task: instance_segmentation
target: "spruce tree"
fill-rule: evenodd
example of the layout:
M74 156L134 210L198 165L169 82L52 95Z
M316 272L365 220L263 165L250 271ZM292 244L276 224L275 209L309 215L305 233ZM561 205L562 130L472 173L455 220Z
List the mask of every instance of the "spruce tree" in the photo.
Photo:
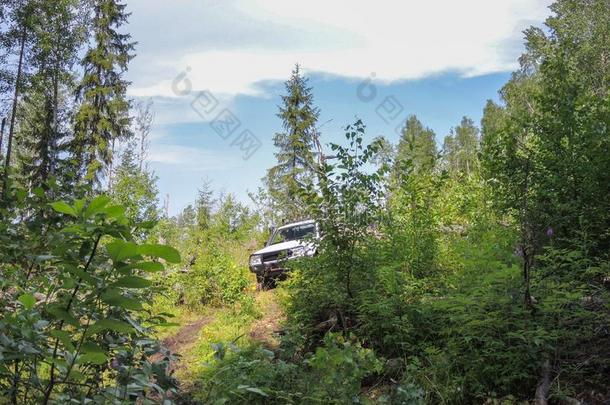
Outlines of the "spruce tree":
M8 87L12 90L11 103L9 108L10 120L8 126L6 153L4 162L3 185L2 195L5 196L9 182L10 175L14 136L17 123L17 115L19 103L27 76L28 56L31 45L32 32L34 28L33 20L37 10L37 3L31 0L17 0L13 1L3 0L2 5L2 15L6 20L2 20L2 27L7 29L2 35L2 46L7 54L15 57L17 64L14 70L4 68L2 74Z
M126 139L131 136L129 111L130 103L126 96L128 83L123 77L133 56L134 45L130 35L118 31L127 22L129 15L125 10L126 6L117 0L95 0L92 27L94 42L82 61L84 75L77 90L78 98L81 103L75 119L75 134L72 150L81 174L87 183L97 183L104 172L112 162L113 146L116 140Z
M315 161L317 153L315 149L316 125L320 110L314 106L312 88L308 86L308 79L302 76L299 65L295 66L291 78L285 83L286 95L282 96L282 105L277 116L282 119L284 131L276 134L274 138L274 144L278 150L275 155L277 159L277 164L269 170L266 179L271 197L278 202L278 206L282 208L284 220L297 219L301 214L301 209L298 194L300 188L313 182L315 178Z
M40 2L36 14L32 17L36 26L32 40L31 63L32 71L24 96L20 118L20 127L18 135L18 161L25 179L32 186L42 185L49 176L57 172L60 152L64 149L69 132L66 124L71 116L73 106L71 94L74 90L73 68L78 50L83 41L81 21L79 17L79 0L57 0Z
M211 185L211 181L205 179L202 184L201 188L198 189L198 196L196 202L197 220L197 224L200 230L204 230L209 227L212 215L212 211L214 206L215 201L213 196L214 192Z

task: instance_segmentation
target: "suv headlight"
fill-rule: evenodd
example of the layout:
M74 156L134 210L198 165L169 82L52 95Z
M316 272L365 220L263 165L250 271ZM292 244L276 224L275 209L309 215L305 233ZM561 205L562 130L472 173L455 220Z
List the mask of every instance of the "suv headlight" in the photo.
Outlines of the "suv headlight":
M258 266L262 264L262 256L260 255L252 255L250 258L250 266Z
M291 256L294 257L300 257L305 255L305 247L301 246L291 249Z

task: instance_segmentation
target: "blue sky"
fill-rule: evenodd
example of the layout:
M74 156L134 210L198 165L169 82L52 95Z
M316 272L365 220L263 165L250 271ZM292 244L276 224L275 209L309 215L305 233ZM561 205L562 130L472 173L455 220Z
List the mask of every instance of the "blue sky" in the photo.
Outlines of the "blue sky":
M281 121L276 117L277 107L294 63L301 63L313 89L316 105L321 109L320 121L323 142L341 142L344 127L359 117L367 126L367 138L384 135L395 144L398 140L397 128L408 115L415 114L437 133L437 143L466 115L479 122L486 99L497 99L497 92L508 79L522 50L522 30L531 25L540 25L548 14L548 1L514 0L482 1L403 1L380 0L374 3L357 0L311 0L306 3L286 0L130 0L127 7L132 13L129 30L138 44L138 55L132 64L127 78L133 82L129 95L135 100L152 98L156 115L153 129L149 164L158 176L161 195L170 194L170 213L175 214L193 200L203 179L209 179L216 190L235 194L239 200L248 203L247 191L256 189L267 169L275 163L272 136L281 129ZM246 160L238 142L253 136L259 140L261 146ZM234 126L220 127L215 119L220 112L231 115ZM227 128L234 127L236 131L228 135Z

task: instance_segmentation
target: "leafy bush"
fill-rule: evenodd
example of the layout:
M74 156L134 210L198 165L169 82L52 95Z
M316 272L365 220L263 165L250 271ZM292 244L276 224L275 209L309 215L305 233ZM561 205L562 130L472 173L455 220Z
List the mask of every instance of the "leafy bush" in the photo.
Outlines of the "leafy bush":
M344 339L339 335L329 334L325 337L323 345L299 362L287 362L277 358L272 351L255 347L240 349L235 346L217 345L216 358L204 375L205 384L203 388L205 395L201 400L215 404L230 403L259 404L316 403L340 404L361 402L361 385L364 377L381 371L382 364L371 350L363 348L356 342Z
M262 233L256 228L258 217L250 213L248 208L236 202L231 196L222 197L218 207L214 212L209 201L204 206L197 209L188 206L178 217L161 221L151 237L169 241L178 248L184 261L158 277L158 282L165 287L166 293L162 296L156 298L156 307L165 308L181 304L191 309L199 309L207 305L218 306L230 305L243 299L248 289L254 286L254 279L248 268L249 251L261 243Z
M158 361L152 357L161 350L158 343L152 336L151 326L166 324L164 317L152 313L141 303L149 301L153 290L145 274L164 270L161 261L176 262L180 260L178 252L167 246L151 244L135 244L130 233L131 226L121 206L109 205L110 198L99 196L88 202L77 200L72 204L58 202L51 204L53 211L43 204L37 209L55 219L43 228L43 236L31 231L41 226L39 215L19 223L10 219L19 210L3 211L5 221L0 226L0 265L6 270L0 276L0 306L5 309L0 316L0 395L16 403L44 404L69 402L116 403L130 401L152 395L168 399L175 388L175 382L166 374L167 356L157 355ZM14 202L29 207L37 206L18 196Z

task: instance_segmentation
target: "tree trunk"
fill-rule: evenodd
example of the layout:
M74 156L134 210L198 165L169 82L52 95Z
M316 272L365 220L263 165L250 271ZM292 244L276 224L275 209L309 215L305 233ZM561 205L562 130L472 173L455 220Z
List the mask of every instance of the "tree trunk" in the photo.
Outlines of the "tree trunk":
M7 149L5 164L5 168L3 186L3 196L5 196L7 188L10 168L10 163L15 123L21 80L26 39L27 37L27 31L25 25L22 30L20 45L20 50L18 66L16 78L10 125L9 130Z
M53 77L53 97L52 126L51 124L52 130L52 138L50 141L51 157L49 168L50 173L52 176L55 172L56 158L57 148L58 126L58 116L59 80L59 73L60 69L59 62L59 53L57 49L60 46L58 42L56 45L56 56L54 72Z
M114 167L113 162L114 164L115 145L115 141L113 138L112 142L111 151L111 156L110 161L108 165L108 191L112 193L113 185L113 175Z
M3 139L6 122L6 118L2 118L2 120L0 132L0 159L2 156L2 149Z

